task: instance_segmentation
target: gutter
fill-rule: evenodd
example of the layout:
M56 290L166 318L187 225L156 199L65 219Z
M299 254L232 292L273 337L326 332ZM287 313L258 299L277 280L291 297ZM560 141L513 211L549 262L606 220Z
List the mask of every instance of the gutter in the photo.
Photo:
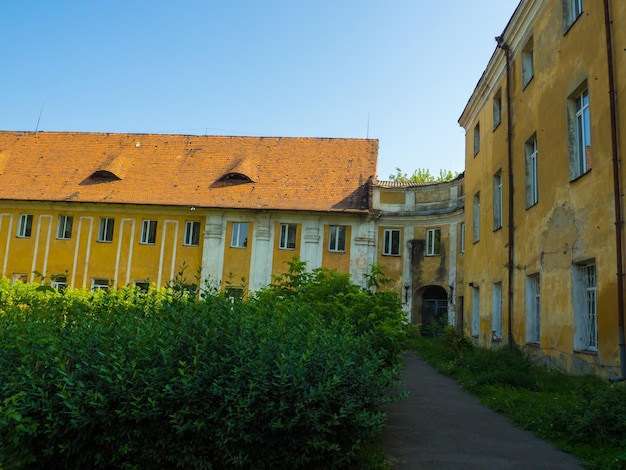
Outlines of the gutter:
M617 96L615 84L613 48L612 42L610 4L609 0L604 0L604 8L609 88L612 156L614 195L616 239L617 292L618 328L621 376L609 378L610 382L626 381L626 360L625 327L624 293L623 248L623 234L624 224L621 200L622 190L621 186L619 152L619 132L617 124Z
M508 347L510 351L514 345L514 340L512 328L512 315L514 304L514 217L514 189L513 166L512 129L512 111L511 88L511 52L510 47L504 40L503 35L495 38L497 42L497 47L503 50L505 54L506 64L506 92L507 114L507 154L508 176L508 260L507 264L508 274L508 296L507 300L508 308L507 317L508 329Z

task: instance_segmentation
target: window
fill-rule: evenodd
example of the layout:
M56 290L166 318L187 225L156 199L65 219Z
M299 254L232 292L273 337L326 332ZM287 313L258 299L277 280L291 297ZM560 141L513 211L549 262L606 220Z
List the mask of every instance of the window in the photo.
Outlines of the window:
M225 290L225 294L231 303L242 301L244 296L244 289L240 287L226 287Z
M198 246L200 237L200 222L192 221L185 221L185 227L183 245L188 246Z
M502 283L498 283L494 283L492 289L492 340L502 340Z
M475 286L472 289L472 315L471 332L472 336L476 337L479 335L480 319L480 294L479 287Z
M574 322L575 334L574 349L580 351L597 351L598 347L598 323L597 300L597 289L596 266L593 261L582 264L574 265L573 280Z
M494 95L493 102L493 125L494 131L498 127L501 122L502 103L501 90L497 90L499 91Z
M330 226L329 231L329 246L328 250L332 252L346 252L346 226Z
M581 14L583 10L583 0L563 0L563 32L566 33L574 22L575 22Z
M71 239L72 226L73 222L73 216L60 215L58 218L57 239Z
M12 276L12 285L15 285L17 282L28 283L28 275L24 273L14 273Z
M573 180L591 169L590 127L589 100L588 90L584 89L582 92L578 93L569 100L570 120L570 178Z
M150 287L150 283L148 280L140 281L135 280L134 282L134 286L138 289L142 291L148 291Z
M464 253L465 249L465 223L461 223L460 226L460 253Z
M384 234L383 255L392 256L400 256L400 229L385 229Z
M493 176L493 231L500 229L502 226L502 174L500 170Z
M232 226L231 247L239 248L243 248L247 247L248 241L248 223L233 222Z
M474 129L473 137L474 139L474 155L478 154L480 150L480 123L477 123Z
M480 240L480 195L478 191L474 196L473 201L473 242L475 243Z
M426 233L426 255L429 256L440 255L441 253L440 249L441 229L428 229Z
M66 276L56 276L52 278L50 283L50 287L59 291L62 292L66 289L67 285L67 280Z
M526 207L528 208L538 203L538 172L537 157L538 153L537 148L537 142L536 135L533 135L525 144L526 174Z
M297 224L280 224L280 230L279 249L288 249L292 250L296 248Z
M155 244L156 240L157 222L156 220L142 220L142 228L140 242L142 244Z
M27 238L31 236L33 220L33 215L29 214L21 214L19 219L19 223L18 228L17 237L23 238Z
M100 221L98 235L98 242L112 242L113 238L114 222L114 218L100 218Z
M526 277L526 339L527 343L536 344L540 344L540 278L538 274L534 274Z
M109 288L109 280L104 278L93 278L92 281L92 285L91 289L93 293L94 292L98 290L108 290Z
M525 88L534 76L534 57L533 38L531 37L522 51L522 84Z

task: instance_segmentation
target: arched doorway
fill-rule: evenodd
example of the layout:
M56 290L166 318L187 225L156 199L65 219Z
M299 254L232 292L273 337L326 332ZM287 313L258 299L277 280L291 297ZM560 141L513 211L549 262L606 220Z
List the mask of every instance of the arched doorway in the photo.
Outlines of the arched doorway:
M432 324L438 322L444 318L447 322L448 302L448 296L446 290L439 286L427 286L423 292L422 299L422 333L427 334L431 330Z

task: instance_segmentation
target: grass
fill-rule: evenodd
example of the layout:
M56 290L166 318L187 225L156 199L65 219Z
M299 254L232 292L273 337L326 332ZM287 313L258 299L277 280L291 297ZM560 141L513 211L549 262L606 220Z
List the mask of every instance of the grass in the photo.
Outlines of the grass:
M520 428L531 431L541 438L553 444L558 448L576 456L587 469L610 470L626 469L626 387L624 383L611 384L593 376L571 376L559 371L535 364L520 350L506 348L495 350L474 347L469 339L446 328L439 336L432 338L413 336L410 347L421 357L442 373L456 380L469 392L477 396L483 404L504 415Z

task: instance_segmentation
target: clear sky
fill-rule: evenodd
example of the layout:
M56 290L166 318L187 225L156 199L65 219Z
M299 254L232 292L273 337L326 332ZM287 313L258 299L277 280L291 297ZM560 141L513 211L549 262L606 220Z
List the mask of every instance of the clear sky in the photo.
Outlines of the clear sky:
M494 38L502 32L520 0L160 0L6 0L0 7L0 129L14 131L65 131L307 137L373 138L379 140L378 179L387 179L397 166L407 173L424 167L438 175L439 169L464 170L464 132L457 121L496 46Z

